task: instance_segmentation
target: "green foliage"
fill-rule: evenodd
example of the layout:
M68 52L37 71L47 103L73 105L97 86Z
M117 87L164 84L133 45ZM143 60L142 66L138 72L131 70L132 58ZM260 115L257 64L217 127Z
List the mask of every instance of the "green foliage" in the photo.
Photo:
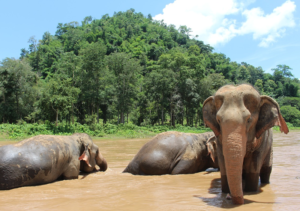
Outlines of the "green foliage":
M82 22L59 23L55 35L45 32L41 40L30 37L28 49L21 49L20 60L4 59L0 64L0 122L18 124L50 121L56 123L58 132L63 122L69 127L81 131L98 131L89 133L94 135L113 134L122 134L128 136L139 136L139 134L153 133L181 127L192 126L198 127L203 125L202 114L202 104L204 100L222 86L229 84L249 83L256 87L262 94L277 98L281 106L293 105L292 114L299 110L299 80L294 78L288 65L280 64L275 67L272 74L266 72L260 67L255 67L244 62L239 63L232 61L225 54L212 52L214 48L190 37L191 30L186 26L175 27L152 19L151 14L146 17L132 9L122 12L116 12L113 16L103 15L101 19L94 19L90 16L85 17ZM292 115L285 110L287 118Z
M39 106L42 111L43 112L48 113L50 109L51 111L52 109L55 113L56 117L56 126L58 122L58 116L59 112L63 114L63 115L67 115L70 111L72 106L77 100L78 94L80 93L80 89L77 88L72 86L72 78L65 78L58 74L54 74L53 76L54 77L49 79L48 83L46 83L39 100L38 101Z
M259 91L261 93L265 92L264 91L263 86L263 81L261 79L257 79L257 80L254 85Z
M288 122L289 122L295 126L300 126L300 112L297 108L293 107L290 105L286 105L281 107L281 112L284 119Z
M3 122L15 122L23 117L28 115L35 110L33 105L36 100L36 98L38 91L36 87L38 82L38 76L33 72L31 67L26 59L18 60L6 58L0 64L0 117Z
M48 121L44 124L37 124L39 123L30 124L23 122L19 124L0 124L0 133L7 133L11 139L18 139L25 138L42 134L47 135L70 135L74 133L86 133L92 136L101 137L109 137L116 136L114 137L138 138L148 137L153 136L158 133L169 131L175 131L195 133L201 133L205 132L210 131L210 129L204 128L199 128L179 126L175 128L168 126L137 126L131 123L127 124L122 124L116 125L108 123L104 125L100 124L86 125L87 124L82 125L79 123L75 123L74 125L70 125L65 123L60 123L56 126Z
M299 111L300 109L300 98L298 97L281 97L277 99L277 103L278 102L280 106L289 105L293 107L296 107Z

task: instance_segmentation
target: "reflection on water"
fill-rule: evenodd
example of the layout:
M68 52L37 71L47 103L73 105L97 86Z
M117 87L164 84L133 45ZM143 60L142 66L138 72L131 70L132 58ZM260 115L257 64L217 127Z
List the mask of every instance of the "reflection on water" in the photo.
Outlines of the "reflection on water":
M109 167L106 172L97 172L90 174L84 174L80 175L78 180L64 180L40 186L24 187L6 191L0 191L0 210L7 210L125 210L224 210L229 209L240 210L242 206L235 206L231 204L231 201L226 199L226 194L221 193L221 188L220 173L213 171L187 175L139 176L134 176L128 173L124 174L121 173L143 144L145 144L149 139L130 139L125 140L94 140L100 148L108 163ZM271 175L271 184L261 186L261 191L257 193L245 193L245 205L242 205L244 210L294 210L300 207L300 172L299 168L300 164L300 132L292 132L287 135L275 133L274 138L274 160L273 171ZM0 145L10 144L14 142L0 142Z

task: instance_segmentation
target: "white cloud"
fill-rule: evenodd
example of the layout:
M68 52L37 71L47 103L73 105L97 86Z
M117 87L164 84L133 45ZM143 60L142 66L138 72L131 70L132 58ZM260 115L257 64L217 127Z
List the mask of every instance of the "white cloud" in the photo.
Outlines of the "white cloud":
M163 14L159 14L154 17L155 20L164 20L165 23L169 24L173 24L177 26L185 25L192 29L192 35L198 35L198 39L199 39L214 46L226 43L236 36L249 34L253 34L253 39L260 40L259 46L264 47L268 47L271 43L275 42L278 38L283 36L287 27L294 27L295 23L293 13L296 7L295 3L289 0L273 10L272 13L265 15L263 10L261 8L245 9L256 0L175 0L174 3L168 4L163 10ZM247 19L243 22L238 22L237 19L238 15L242 15Z
M265 47L269 46L270 43L275 42L276 38L283 37L286 27L294 27L295 23L293 13L296 7L295 3L288 0L280 6L274 9L271 14L264 15L264 12L260 8L256 8L249 10L245 10L242 14L246 17L246 21L244 22L239 30L239 34L246 34L253 33L253 39L261 39L259 46Z

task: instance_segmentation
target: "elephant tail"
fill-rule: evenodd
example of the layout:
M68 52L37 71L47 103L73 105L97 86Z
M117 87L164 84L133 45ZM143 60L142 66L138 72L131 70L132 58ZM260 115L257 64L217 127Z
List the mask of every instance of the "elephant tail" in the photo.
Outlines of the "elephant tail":
M130 173L128 166L123 170L122 174L123 173Z
M122 173L130 173L134 175L139 175L144 174L139 171L139 169L140 169L138 164L136 162L132 161L128 164L128 165L123 171Z

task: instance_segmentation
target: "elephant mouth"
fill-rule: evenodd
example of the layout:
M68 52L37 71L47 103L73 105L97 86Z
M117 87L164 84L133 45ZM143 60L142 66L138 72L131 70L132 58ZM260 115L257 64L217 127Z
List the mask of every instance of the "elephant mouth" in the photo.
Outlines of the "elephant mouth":
M108 166L107 167L107 163L105 159L103 157L101 164L97 164L99 167L100 168L99 171L106 171Z

